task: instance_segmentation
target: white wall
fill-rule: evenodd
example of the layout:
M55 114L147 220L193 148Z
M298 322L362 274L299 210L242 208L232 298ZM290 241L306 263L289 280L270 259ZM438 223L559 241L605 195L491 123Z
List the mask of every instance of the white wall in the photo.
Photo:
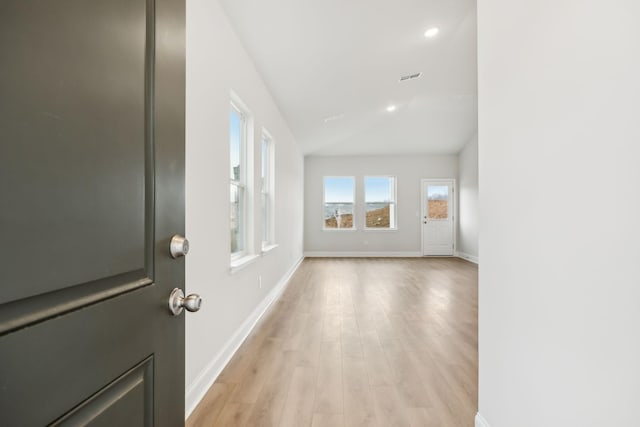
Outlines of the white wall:
M640 426L640 213L640 3L636 0L585 1L549 0L483 0L479 2L479 102L480 242L481 248L479 342L479 411L491 427L561 427Z
M188 292L197 292L204 298L201 312L187 315L186 332L186 364L187 410L191 410L242 336L234 335L242 326L245 332L251 325L244 322L265 307L265 299L274 296L270 292L302 256L303 226L303 159L288 128L256 70L234 34L217 1L207 0L188 0L187 5L187 67L186 206L186 230L192 248L186 260L186 287ZM229 111L231 89L249 106L254 118L256 160L260 157L259 135L263 125L275 139L275 155L276 216L275 235L278 247L244 269L231 275L229 266ZM255 200L255 248L260 246L259 196ZM257 189L260 162L256 162L254 175ZM262 289L258 284L258 276L262 276Z
M420 182L421 178L457 178L457 155L443 156L403 156L342 156L320 157L306 156L305 161L305 205L304 246L306 254L343 253L369 253L373 255L390 254L406 256L421 256ZM364 177L368 175L394 175L397 179L397 193L398 231L363 231L364 211ZM356 176L356 231L323 231L323 176Z
M459 255L473 261L478 262L478 214L478 137L476 133L472 138L458 154L458 229L457 238L458 242L457 249Z

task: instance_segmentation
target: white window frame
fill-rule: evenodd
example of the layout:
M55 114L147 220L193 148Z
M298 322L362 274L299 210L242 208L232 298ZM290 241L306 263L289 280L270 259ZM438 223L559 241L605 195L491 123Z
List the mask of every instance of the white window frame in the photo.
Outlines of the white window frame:
M344 232L357 231L357 221L356 210L357 204L356 200L357 195L356 190L356 177L347 175L343 176L333 176L329 175L327 176L323 176L323 189L322 212L321 218L322 220L322 230L331 232L335 231L339 232L346 231ZM326 227L324 215L326 202L326 180L329 178L350 178L353 182L353 191L352 228L330 228Z
M260 165L261 173L261 220L262 229L261 240L262 252L266 252L276 246L275 233L275 187L274 183L275 167L275 146L274 139L268 131L263 128L262 131L260 148L261 150L261 161ZM266 211L266 222L263 217ZM266 209L262 206L266 201Z
M376 231L385 232L398 230L398 218L397 195L397 177L394 175L365 175L363 181L364 203L364 231ZM366 221L367 209L367 203L387 203L387 201L375 201L367 202L367 178L382 178L393 179L393 200L388 202L394 207L390 209L393 213L393 225L390 221L390 227L386 228L372 227L367 227Z
M247 182L246 178L247 174L247 158L246 154L247 150L247 113L232 100L230 104L230 109L234 110L239 115L241 119L240 150L239 159L240 173L237 180L230 179L230 188L235 186L242 200L238 202L243 208L239 215L238 221L242 226L240 234L242 241L242 250L230 253L232 262L241 258L247 254L247 246L248 242L247 229ZM229 162L231 160L229 155Z

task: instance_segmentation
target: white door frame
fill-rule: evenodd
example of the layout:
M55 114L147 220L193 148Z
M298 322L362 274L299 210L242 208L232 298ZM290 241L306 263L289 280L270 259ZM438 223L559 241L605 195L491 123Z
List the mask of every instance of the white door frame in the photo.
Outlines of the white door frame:
M453 204L453 206L451 210L452 214L453 253L451 256L455 257L457 253L457 240L458 208L457 197L458 191L457 186L457 182L455 178L438 178L438 179L422 178L420 184L419 196L420 198L420 215L421 245L421 253L423 257L428 256L424 254L424 219L427 213L426 210L426 206L423 198L424 194L423 194L425 183L451 183L452 185L453 193L450 199Z

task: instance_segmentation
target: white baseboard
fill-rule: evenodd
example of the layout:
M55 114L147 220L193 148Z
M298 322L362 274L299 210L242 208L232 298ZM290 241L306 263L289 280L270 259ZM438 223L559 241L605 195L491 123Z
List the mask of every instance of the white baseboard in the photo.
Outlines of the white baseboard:
M371 251L359 252L317 251L313 252L305 252L304 257L311 257L346 258L386 257L398 257L402 258L413 257L421 257L423 256L421 252L375 252Z
M215 381L225 367L272 303L281 295L289 281L304 259L304 255L294 264L240 326L214 358L198 375L193 383L188 387L185 398L185 420L190 415Z
M466 260L476 264L479 264L479 257L477 256L470 255L463 252L460 252L456 251L455 254L455 256Z
M489 423L484 419L482 415L478 412L475 417L475 427L490 427Z

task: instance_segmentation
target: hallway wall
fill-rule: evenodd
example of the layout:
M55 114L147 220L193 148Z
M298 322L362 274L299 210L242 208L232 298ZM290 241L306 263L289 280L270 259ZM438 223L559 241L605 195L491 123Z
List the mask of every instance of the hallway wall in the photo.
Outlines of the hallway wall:
M640 167L640 103L640 1L483 0L478 3L479 67L480 245L482 249L479 290L479 426L504 427L586 427L639 425L640 377L640 261Z
M459 215L457 239L458 240L457 249L460 256L478 263L479 249L478 241L479 237L478 232L479 228L478 219L479 187L478 186L478 136L476 133L472 138L458 154L458 209Z
M205 0L188 0L187 5L186 189L186 232L191 244L191 251L186 259L186 292L198 292L203 298L202 311L186 316L186 407L189 412L208 387L255 319L281 286L285 277L302 257L303 227L303 158L288 127L253 64L240 43L217 1ZM249 108L254 118L255 152L254 187L259 189L260 132L264 126L275 141L275 239L278 246L243 269L230 274L229 143L229 106L232 89ZM261 224L259 190L254 192L254 246L259 248Z

